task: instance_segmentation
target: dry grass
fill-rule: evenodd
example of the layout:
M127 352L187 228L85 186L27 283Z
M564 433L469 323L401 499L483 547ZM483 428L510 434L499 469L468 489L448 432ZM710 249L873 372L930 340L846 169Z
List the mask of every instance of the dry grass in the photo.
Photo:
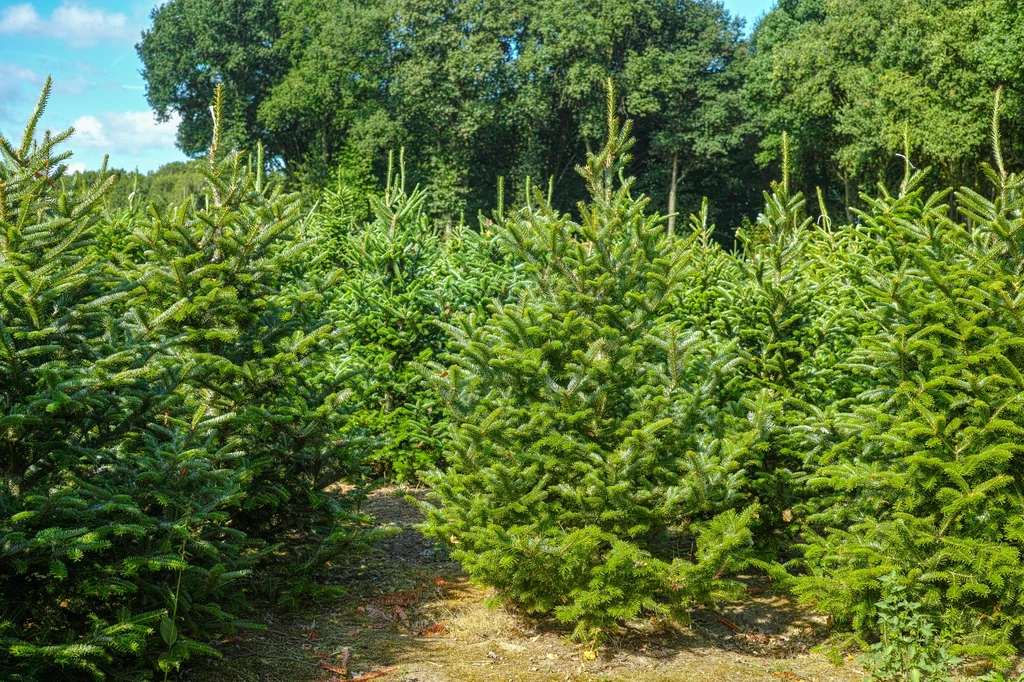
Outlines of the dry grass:
M533 634L531 624L513 613L508 609L501 606L490 608L482 607L488 593L469 588L460 599L445 602L438 611L440 617L446 624L446 634L456 642L475 643L513 635L524 636Z
M184 682L336 682L342 679L335 671L349 654L347 668L352 675L388 670L380 682L563 682L685 682L739 680L757 682L842 682L865 679L852 661L838 668L809 649L828 635L824 620L800 608L785 595L773 593L769 583L752 578L749 598L740 603L723 605L718 612L698 611L687 628L659 619L632 624L594 655L583 646L565 641L565 630L548 621L526 618L506 608L486 608L487 591L469 584L459 568L410 527L420 519L417 511L391 491L376 492L367 511L404 529L401 533L382 542L371 555L335 568L330 580L349 587L346 597L305 604L301 610L283 614L269 608L261 618L268 629L223 643L224 660L202 662L183 677ZM736 633L722 619L740 629Z

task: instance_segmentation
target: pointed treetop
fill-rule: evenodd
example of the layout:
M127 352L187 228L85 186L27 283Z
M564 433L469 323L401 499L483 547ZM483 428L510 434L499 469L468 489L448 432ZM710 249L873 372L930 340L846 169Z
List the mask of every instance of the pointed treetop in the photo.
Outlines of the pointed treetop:
M607 99L607 121L608 137L610 141L616 137L618 130L618 120L616 114L616 106L614 81L612 77L608 77L606 81Z
M782 187L784 194L788 195L790 190L789 178L790 176L790 153L788 135L787 131L783 131L782 136Z
M991 140L994 158L999 175L1004 184L1007 177L1001 150L1000 137L1000 109L1001 101L1002 87L1001 85L995 90L992 121L991 126Z
M223 118L223 106L224 102L223 83L218 83L214 92L214 100L210 107L210 110L213 121L213 131L209 155L211 170L216 162L220 144L221 134L221 126Z

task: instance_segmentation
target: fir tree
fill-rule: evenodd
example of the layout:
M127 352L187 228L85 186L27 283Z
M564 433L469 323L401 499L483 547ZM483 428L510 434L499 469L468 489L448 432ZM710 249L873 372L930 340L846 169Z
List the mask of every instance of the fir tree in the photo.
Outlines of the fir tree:
M783 179L765 193L765 207L754 224L738 230L737 237L743 249L732 259L729 275L718 280L714 322L725 337L736 337L747 360L740 370L744 378L736 399L744 404L756 443L744 465L749 488L762 506L755 535L762 548L787 550L799 531L803 517L817 508L817 499L804 488L807 475L816 471L821 456L839 439L834 424L837 414L848 405L859 387L845 366L862 331L855 313L860 303L851 282L849 263L860 247L856 231L832 228L824 202L818 222L808 215L804 195L790 190L788 152L784 154Z
M140 655L157 659L158 625L174 611L172 638L159 664L169 670L196 651L213 652L203 644L211 628L228 629L238 622L225 609L238 597L226 588L259 558L242 534L229 527L229 509L240 501L243 471L230 466L236 456L229 444L218 444L211 434L226 418L187 408L178 389L194 367L167 362L174 342L153 331L171 312L131 308L140 287L93 251L102 198L111 183L102 172L94 185L61 189L68 153L55 150L73 131L33 138L49 93L48 81L19 147L0 137L0 292L0 427L4 442L4 485L0 492L0 678L16 680L55 679L85 672L96 678Z
M183 387L189 407L220 416L225 422L218 441L237 445L248 480L243 513L235 515L235 526L272 543L287 542L304 562L350 543L366 519L352 512L364 492L359 486L346 496L330 489L342 479L359 477L362 445L354 432L343 438L352 408L351 369L337 322L330 317L331 290L338 285L340 270L321 270L316 240L302 236L300 198L265 176L262 148L253 159L238 151L222 153L217 125L205 170L208 196L202 207L193 202L165 210L151 208L150 218L132 236L143 259L136 266L138 280L146 283L138 307L166 311L160 322L161 333L174 340L178 363L203 367L191 374ZM223 114L220 89L213 110L217 122Z
M1022 274L1022 179L1004 169L998 145L998 117L993 123L997 166L983 169L994 185L993 199L965 189L955 195L964 224L951 221L945 192L924 199L920 174L908 173L899 193L870 200L861 220L876 244L873 267L863 272L862 288L876 332L864 336L854 361L865 385L855 408L846 414L842 426L846 438L812 482L821 489L841 492L842 498L813 521L820 531L808 535L805 558L810 573L798 581L799 592L863 633L873 629L881 576L889 576L925 607L924 615L939 623L941 636L950 641L952 653L999 658L1014 653L1024 622L1024 570L1019 562L1024 544L1024 499L1021 494L1021 425L1024 419L1019 288Z
M404 156L400 155L397 170L391 155L385 193L367 197L373 219L362 224L348 211L352 200L330 195L313 229L328 238L330 259L344 269L337 297L332 301L334 315L343 323L350 361L359 368L358 409L353 415L352 426L369 434L376 443L371 459L383 474L399 480L408 480L440 464L444 428L440 426L443 415L432 387L424 383L415 364L428 362L447 349L450 337L441 324L471 310L484 310L489 301L508 298L515 285L515 276L485 230L475 231L460 223L441 235L423 211L426 195L420 188L406 191Z
M580 206L580 223L556 211L539 192L526 207L503 216L494 227L499 239L523 266L524 288L519 301L496 308L489 316L471 315L448 327L455 339L451 367L430 363L423 370L441 392L455 432L447 456L451 467L430 477L438 507L430 508L426 530L449 544L475 580L497 587L501 596L535 612L551 612L575 626L576 637L596 637L619 621L717 596L730 585L724 576L747 563L750 540L748 525L755 510L738 494L745 440L725 434L719 401L738 360L728 345L716 344L701 331L682 328L670 320L688 280L689 242L666 236L663 217L646 213L647 198L632 197L632 181L622 176L628 157L630 126L619 126L609 94L608 143L579 169L590 189L591 202ZM696 535L696 550L690 557L672 537Z
M211 154L207 205L154 210L132 237L135 245L110 260L96 253L103 195L111 182L102 174L95 185L63 182L66 154L54 150L72 131L35 141L35 128L49 92L49 83L18 147L0 137L0 427L4 448L4 484L0 494L0 672L4 680L102 679L110 673L145 679L155 667L165 678L193 653L216 654L204 641L246 623L232 614L252 587L239 581L281 549L302 569L351 544L365 520L351 511L359 490L347 497L330 489L343 475L358 475L358 448L344 439L348 374L324 296L334 280L306 278L315 242L299 238L296 199L265 183L259 166L251 168L242 154Z

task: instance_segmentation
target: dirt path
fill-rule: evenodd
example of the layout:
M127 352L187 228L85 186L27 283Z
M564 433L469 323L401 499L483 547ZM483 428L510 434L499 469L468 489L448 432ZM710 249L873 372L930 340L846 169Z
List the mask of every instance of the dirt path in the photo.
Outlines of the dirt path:
M382 682L614 681L689 682L718 680L779 682L864 680L864 673L851 661L838 668L808 649L825 637L825 620L801 609L787 596L774 593L767 582L751 579L747 601L724 605L717 611L696 611L688 629L657 620L634 624L602 648L594 660L582 646L564 643L563 630L484 605L486 591L469 584L457 565L411 526L422 519L417 509L402 499L400 491L380 490L371 499L368 511L383 523L394 523L402 532L380 543L372 553L354 564L334 567L329 581L349 587L345 597L317 602L286 615L267 614L264 629L222 644L223 660L202 663L184 678L189 682L331 682L378 679Z

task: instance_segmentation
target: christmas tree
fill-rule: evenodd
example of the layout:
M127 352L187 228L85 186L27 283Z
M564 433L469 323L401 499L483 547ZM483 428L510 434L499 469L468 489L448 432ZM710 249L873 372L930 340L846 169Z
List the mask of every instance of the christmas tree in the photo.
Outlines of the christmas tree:
M329 239L328 260L344 269L332 313L343 323L348 357L358 370L357 407L350 426L366 433L375 442L371 460L388 478L406 481L440 464L445 429L440 425L444 416L433 388L422 380L416 364L428 362L446 350L451 339L442 324L472 310L483 311L490 300L507 300L517 280L501 252L493 247L484 218L479 232L461 223L442 236L422 209L427 195L420 189L406 190L404 160L400 153L397 170L391 155L385 193L368 197L372 220L361 223L348 212L348 204L330 195L318 214L314 230Z
M67 153L55 150L73 131L36 138L35 130L49 93L48 82L19 146L0 137L0 431L4 440L4 484L0 491L0 673L4 680L48 680L85 674L100 680L112 671L142 679L155 667L164 678L193 653L217 654L205 641L245 623L231 613L246 600L245 576L272 556L286 556L292 584L302 588L302 571L351 546L367 521L352 511L361 491L344 495L330 488L343 477L358 474L358 448L342 437L347 415L344 361L325 295L334 280L311 275L315 242L301 237L296 199L263 178L262 158L251 164L242 153L220 154L215 136L207 171L208 201L129 217L136 229L125 252L106 259L97 252L102 197L111 184L102 172L94 186L65 181Z
M800 593L863 634L874 631L883 576L911 601L922 605L921 617L937 625L938 635L954 653L1003 659L1015 651L1024 620L1024 569L1019 561L1024 544L1021 431L1022 411L1021 297L1024 179L1005 170L998 143L998 97L993 125L996 167L983 167L994 188L990 198L964 188L955 197L963 222L953 222L946 192L924 197L922 173L908 171L899 192L870 199L860 218L873 246L870 265L860 271L858 283L866 304L864 314L875 331L864 335L851 364L862 386L855 405L843 414L840 426L843 437L810 483L833 496L834 503L811 520L805 548L807 573L796 582Z
M496 587L501 597L534 612L549 612L574 625L577 638L599 637L618 621L714 598L729 589L728 574L747 563L751 542L748 526L756 510L739 494L747 435L728 433L721 403L738 360L732 346L699 329L681 327L673 315L691 276L692 246L699 236L667 236L663 217L647 212L647 198L632 196L632 180L624 177L630 143L630 124L619 126L610 90L607 143L579 169L588 184L591 202L580 206L580 222L556 211L540 192L524 207L505 215L493 226L499 240L521 265L524 282L522 297L486 315L467 315L448 327L455 340L450 366L431 363L422 368L443 398L455 434L447 456L451 468L429 477L438 506L429 508L427 531L449 544L475 580Z

